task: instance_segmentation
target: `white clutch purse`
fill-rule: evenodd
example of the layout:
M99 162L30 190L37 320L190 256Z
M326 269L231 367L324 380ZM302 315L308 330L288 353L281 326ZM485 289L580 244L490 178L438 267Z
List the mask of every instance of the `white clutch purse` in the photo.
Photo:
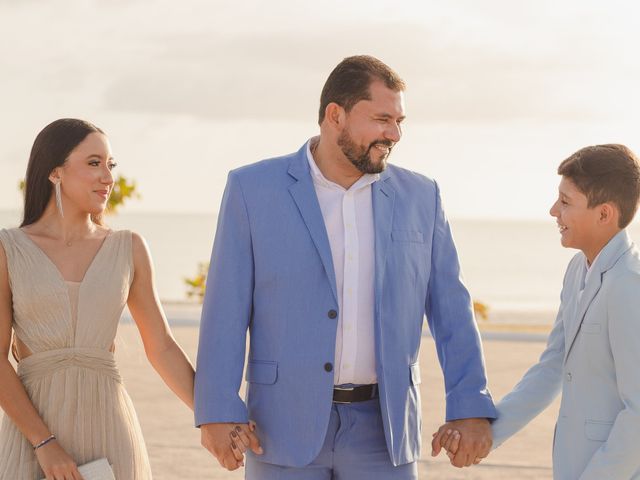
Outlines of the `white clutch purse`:
M106 457L96 460L77 467L84 480L115 480L114 473Z

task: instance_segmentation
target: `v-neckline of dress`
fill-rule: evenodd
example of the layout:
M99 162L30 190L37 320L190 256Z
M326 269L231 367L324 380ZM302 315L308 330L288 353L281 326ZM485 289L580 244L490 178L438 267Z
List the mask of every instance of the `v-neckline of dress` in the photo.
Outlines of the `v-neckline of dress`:
M96 261L104 249L108 239L112 236L114 232L110 230L102 241L100 246L94 255L80 282L71 282L65 279L60 270L50 257L45 252L29 235L20 228L17 229L40 254L57 274L60 281L66 286L68 282L78 284L80 288L85 282L96 262Z

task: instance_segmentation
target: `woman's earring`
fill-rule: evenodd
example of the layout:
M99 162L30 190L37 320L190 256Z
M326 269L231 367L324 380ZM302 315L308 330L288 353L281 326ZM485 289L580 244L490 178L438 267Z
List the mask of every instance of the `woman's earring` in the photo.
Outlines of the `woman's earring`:
M56 205L61 217L64 217L62 204L61 193L61 182L57 181L55 184Z

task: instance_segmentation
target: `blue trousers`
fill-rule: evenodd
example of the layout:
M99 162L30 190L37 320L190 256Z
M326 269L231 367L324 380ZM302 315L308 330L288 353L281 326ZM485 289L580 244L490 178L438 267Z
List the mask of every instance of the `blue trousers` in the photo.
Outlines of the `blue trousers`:
M257 461L256 456L249 453L246 458L245 480L252 480L417 480L417 462L393 467L387 450L378 398L368 401L349 404L333 404L328 429L323 446L319 454L311 464L301 468L280 466Z

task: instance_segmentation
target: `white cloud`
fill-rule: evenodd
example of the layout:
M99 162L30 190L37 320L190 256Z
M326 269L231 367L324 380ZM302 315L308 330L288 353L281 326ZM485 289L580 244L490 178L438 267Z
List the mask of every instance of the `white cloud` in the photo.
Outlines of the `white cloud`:
M188 210L210 204L202 192L211 190L218 199L227 169L264 157L293 150L315 131L318 97L327 74L342 57L356 53L371 53L390 63L407 81L408 129L396 159L411 168L435 174L458 195L463 188L479 197L477 205L450 202L455 211L474 216L479 211L499 211L499 204L455 173L461 170L475 173L480 164L488 178L500 179L517 156L528 167L547 151L554 167L556 158L596 139L618 135L618 141L637 144L635 126L640 124L640 68L634 50L640 42L637 7L630 2L569 1L511 2L505 0L438 2L337 1L314 2L249 0L244 2L199 1L53 1L43 2L0 2L0 104L0 131L11 141L0 144L0 209L16 206L15 182L23 173L31 142L41 128L56 117L71 116L91 119L109 132L124 173L139 180L145 198L132 208ZM496 181L496 197L504 196L506 182ZM446 142L464 146L447 154ZM528 195L541 203L533 188ZM443 143L426 141L436 135Z

